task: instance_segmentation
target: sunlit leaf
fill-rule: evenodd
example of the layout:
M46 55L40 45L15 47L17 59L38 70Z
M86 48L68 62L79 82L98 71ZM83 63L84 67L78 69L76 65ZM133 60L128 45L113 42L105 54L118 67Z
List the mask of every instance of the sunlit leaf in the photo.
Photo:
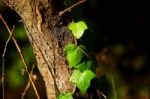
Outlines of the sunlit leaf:
M81 21L77 22L76 23L74 22L70 23L69 28L72 32L75 38L80 39L84 33L84 31L88 28L85 22L84 21Z
M75 50L77 46L74 44L68 44L64 49L64 50L66 53L70 51Z
M67 59L69 63L69 65L71 68L75 66L81 62L82 58L86 56L84 50L86 49L84 45L77 46L73 44L71 44L67 45L64 49L64 50L67 54Z
M77 83L82 74L83 73L78 70L74 70L74 71L71 76L70 79L71 82L76 83Z
M71 82L75 83L82 93L85 94L87 90L90 85L90 81L96 76L95 73L91 72L93 71L87 70L86 70L82 73L81 71L77 70L75 70L72 75L70 79Z
M77 83L77 86L83 94L85 94L87 90L90 85L90 81L95 77L96 77L95 73L93 73L93 72L89 70L85 70L82 74Z
M88 70L94 70L94 67L95 65L92 60L88 60L83 62L82 63L75 66L73 66L77 69L81 71Z

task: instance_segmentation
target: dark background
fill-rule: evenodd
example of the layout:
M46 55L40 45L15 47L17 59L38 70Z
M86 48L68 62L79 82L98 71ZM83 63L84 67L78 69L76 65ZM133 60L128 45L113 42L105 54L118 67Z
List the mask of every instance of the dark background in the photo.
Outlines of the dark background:
M149 88L150 80L150 60L149 62L150 56L149 22L149 18L148 13L149 6L147 2L141 1L137 1L133 2L129 1L121 2L123 1L112 1L90 0L76 7L70 12L65 14L70 16L70 18L76 21L82 20L86 22L89 28L79 42L87 47L96 57L99 64L100 71L97 72L100 73L99 89L107 95L111 99L149 99L150 95L150 86ZM27 75L22 75L21 71L24 67L21 61L18 53L12 41L11 40L7 48L7 52L5 58L5 95L6 99L19 99L28 81L27 79ZM35 58L33 54L32 49L29 43L22 24L18 15L4 4L0 3L0 12L11 29L12 25L16 25L16 34L14 30L14 35L16 38L25 55L31 70L32 64L36 65ZM0 55L2 55L5 43L8 37L7 30L1 20L0 23ZM38 77L36 82L37 88L42 99L45 99L45 88L40 85L44 83L43 82L37 68L35 68L34 73ZM32 86L27 93L24 99L36 99ZM65 8L75 2L75 0L70 0L70 4L68 0L64 0L69 4L65 3L61 9ZM61 7L63 2L59 0ZM103 67L106 72L102 73ZM14 76L9 73L15 74ZM104 60L102 57L105 56ZM9 79L15 77L11 80Z

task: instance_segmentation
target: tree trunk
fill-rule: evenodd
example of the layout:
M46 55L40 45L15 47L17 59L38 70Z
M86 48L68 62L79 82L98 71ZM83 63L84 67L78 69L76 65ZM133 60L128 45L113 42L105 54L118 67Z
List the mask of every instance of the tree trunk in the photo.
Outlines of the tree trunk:
M64 54L63 53L63 49L66 44L71 43L73 42L73 38L69 32L66 26L61 22L61 18L57 13L56 6L54 2L54 1L58 1L56 0L1 0L5 3L18 13L21 18L23 22L30 42L33 48L33 50L35 54L38 67L39 70L42 76L45 83L46 88L47 96L48 99L55 99L57 94L59 93L63 93L67 91L73 91L74 87L68 80L70 76L70 71L69 71L65 62Z

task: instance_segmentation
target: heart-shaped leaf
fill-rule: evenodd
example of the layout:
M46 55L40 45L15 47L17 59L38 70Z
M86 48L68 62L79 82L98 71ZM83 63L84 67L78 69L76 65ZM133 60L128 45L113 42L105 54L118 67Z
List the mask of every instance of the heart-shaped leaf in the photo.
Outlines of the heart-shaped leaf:
M81 45L77 46L73 44L68 44L64 49L64 50L67 54L67 59L69 63L69 65L71 68L75 66L81 62L82 58L86 56L84 50L86 49L84 45Z
M85 94L87 90L90 85L90 81L95 77L96 77L95 73L91 72L93 71L87 70L86 70L82 73L81 71L77 70L75 70L72 75L70 79L71 82L75 83L82 93Z
M96 75L96 74L89 70L85 70L82 74L77 83L77 86L83 94L85 94L87 90L90 85L90 81L97 76Z
M84 21L80 21L78 22L74 23L76 22L71 22L69 26L69 29L72 31L73 35L76 39L80 39L84 33L84 31L88 28L85 22Z

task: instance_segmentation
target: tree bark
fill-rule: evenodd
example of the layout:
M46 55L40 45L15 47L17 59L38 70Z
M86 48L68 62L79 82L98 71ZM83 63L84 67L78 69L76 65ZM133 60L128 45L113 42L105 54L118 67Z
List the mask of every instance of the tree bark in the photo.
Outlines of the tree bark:
M61 21L61 17L57 14L57 10L55 6L57 5L53 2L57 0L1 0L5 3L18 13L22 20L24 24L26 31L27 35L32 46L35 54L38 68L42 76L45 83L46 88L47 96L48 99L55 99L57 94L59 93L63 93L67 91L73 91L74 87L74 85L70 83L69 82L68 80L70 76L70 72L67 67L64 56L63 51L64 46L69 43L73 43L73 38L69 32L67 28Z

